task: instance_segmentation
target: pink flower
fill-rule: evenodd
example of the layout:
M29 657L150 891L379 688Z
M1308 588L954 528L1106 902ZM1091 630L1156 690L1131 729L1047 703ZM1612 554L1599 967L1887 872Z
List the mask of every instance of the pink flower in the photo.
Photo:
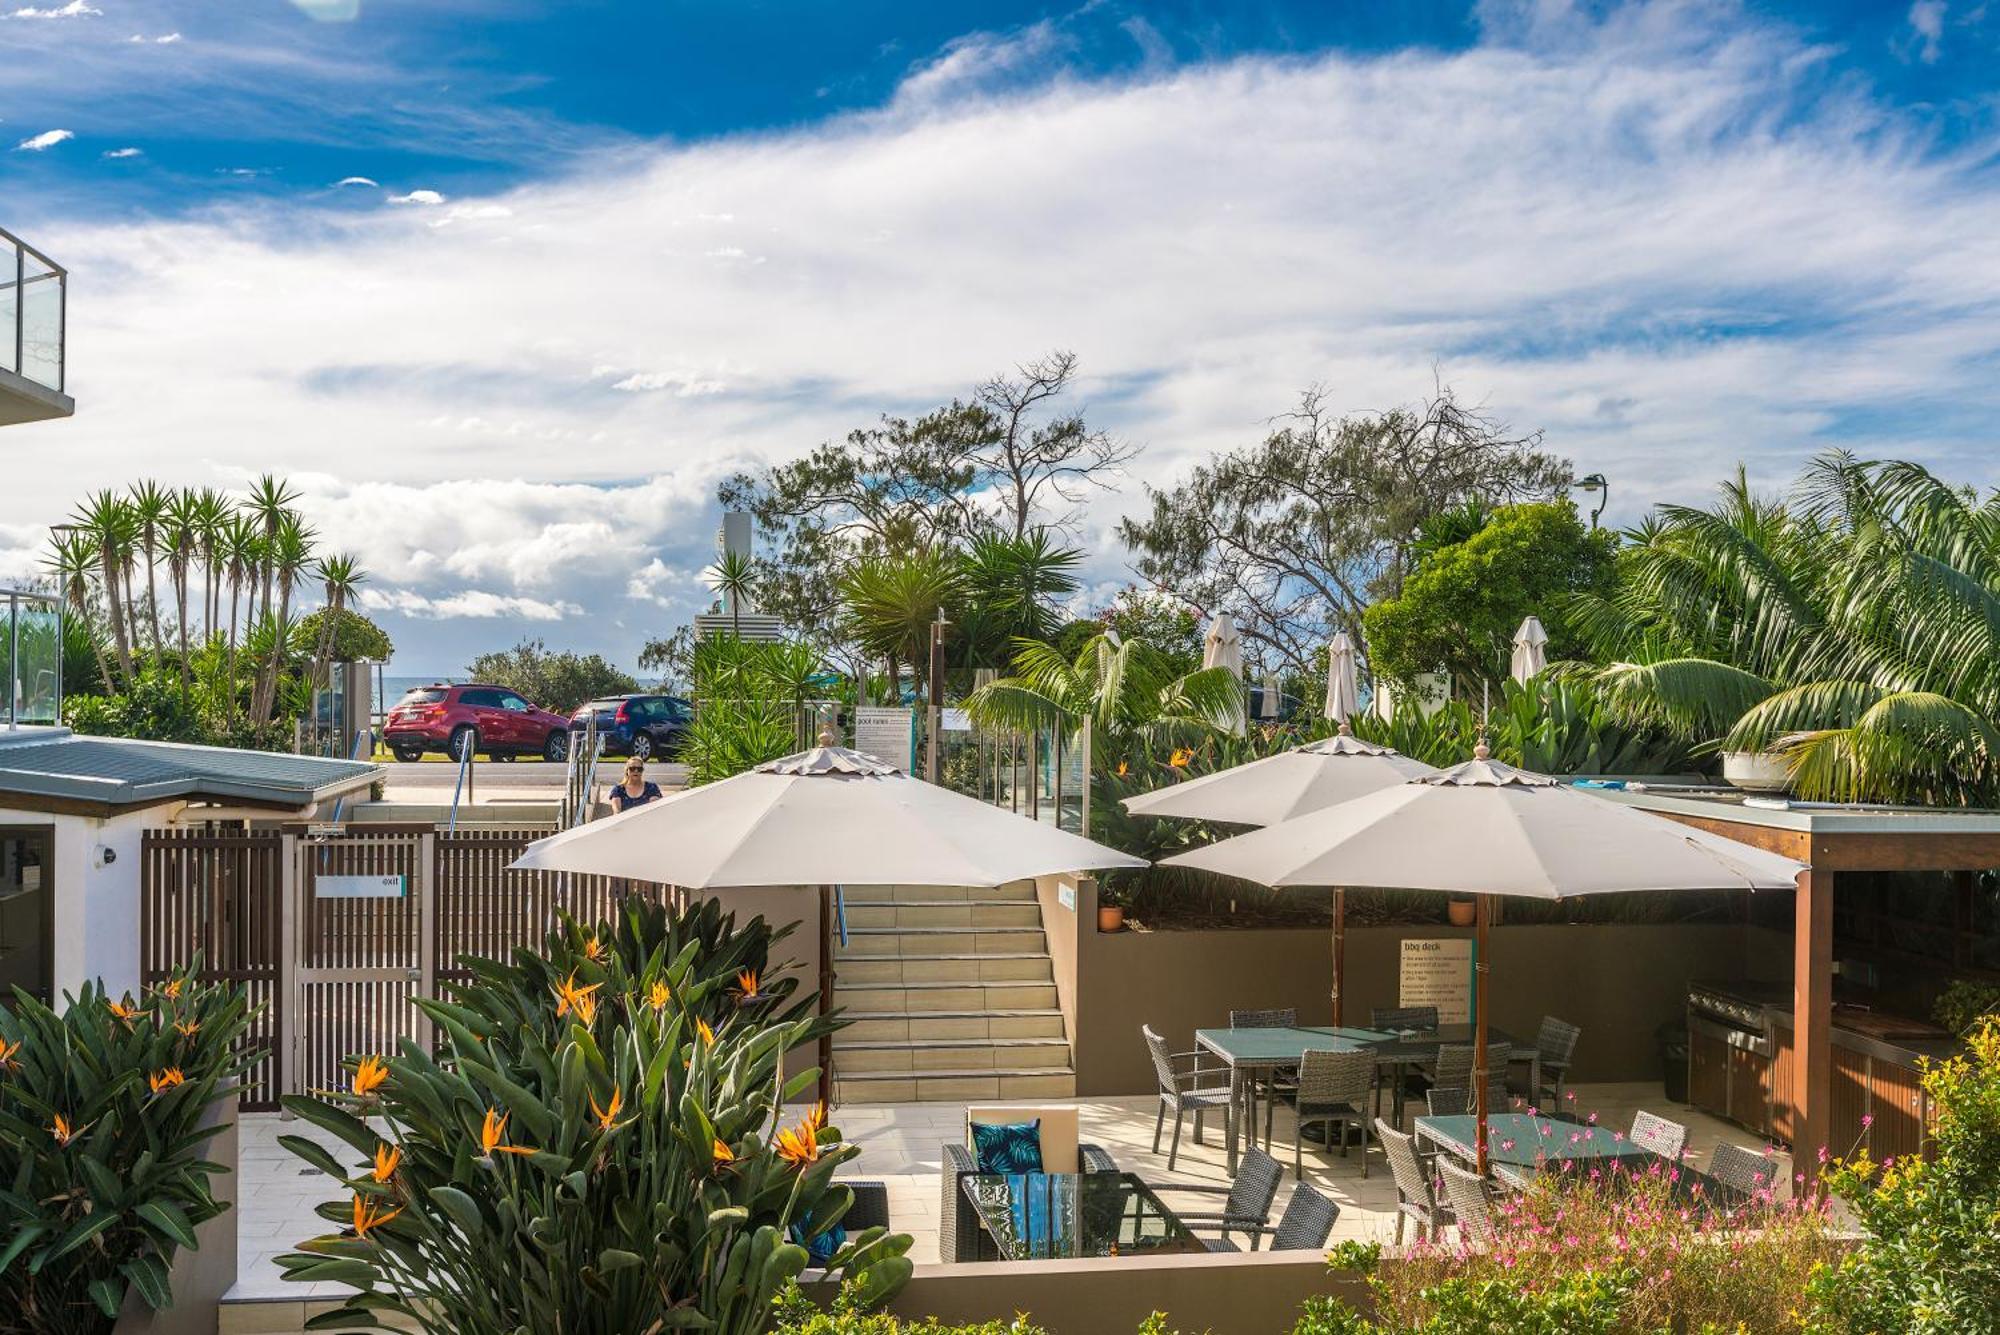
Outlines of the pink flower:
M1594 1111L1587 1115L1587 1125L1595 1126L1598 1121L1598 1113ZM1572 1099L1575 1096L1571 1095Z
M1829 1161L1829 1152L1827 1147L1823 1145L1817 1150L1818 1162L1823 1165Z
M1872 1114L1865 1114L1861 1119L1861 1127L1865 1130L1871 1127L1874 1119Z

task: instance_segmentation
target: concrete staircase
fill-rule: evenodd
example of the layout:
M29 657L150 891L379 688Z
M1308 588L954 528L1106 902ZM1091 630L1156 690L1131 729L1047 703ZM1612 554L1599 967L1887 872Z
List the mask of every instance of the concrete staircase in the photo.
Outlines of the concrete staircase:
M850 887L846 896L849 941L835 944L835 1000L851 1023L834 1037L834 1095L840 1104L1073 1097L1076 1080L1033 886L1021 884L994 889L918 886Z

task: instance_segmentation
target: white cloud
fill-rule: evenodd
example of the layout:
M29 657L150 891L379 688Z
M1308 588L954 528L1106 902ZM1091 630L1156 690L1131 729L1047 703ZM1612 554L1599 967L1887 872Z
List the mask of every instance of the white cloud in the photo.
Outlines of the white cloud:
M1908 13L1907 21L1918 44L1918 56L1925 63L1934 63L1940 58L1944 24L1948 8L1946 0L1914 0Z
M106 159L116 160L121 159L127 159L142 156L142 150L136 147L129 146L105 151L101 156Z
M0 17L12 19L43 19L48 20L100 16L103 12L82 0L71 0L58 7L39 8L30 6L18 8Z
M66 129L52 129L22 140L16 146L16 151L24 151L41 152L74 138L74 133Z
M182 33L175 31L166 34L153 37L148 37L141 34L134 34L128 39L131 43L138 44L166 45L179 43L183 40Z
M359 186L379 188L379 182L366 176L352 175L343 178L335 183L335 189L352 186Z
M446 197L438 191L427 189L417 189L401 196L391 195L387 202L393 205L437 206L446 203Z
M582 609L574 604L498 594L483 590L466 590L442 596L427 596L408 590L387 591L364 588L357 595L358 604L368 613L391 612L422 620L503 619L553 623L582 613Z
M1738 11L1676 5L1620 9L1595 25L1546 0L1542 24L1495 4L1484 43L1464 51L1233 61L1107 84L1060 76L1061 35L1023 38L1049 70L989 39L928 63L888 109L794 130L603 155L565 177L451 203L479 221L433 228L446 209L304 209L255 199L180 219L48 219L38 228L77 277L70 338L73 421L7 428L8 447L65 459L0 488L0 523L47 524L89 489L153 473L164 482L235 485L265 469L341 468L313 482L308 513L332 543L360 554L376 594L430 614L473 591L561 610L564 640L631 663L640 642L707 600L695 580L714 538L714 483L733 470L796 454L887 412L919 412L1048 347L1074 347L1088 372L1076 406L1145 449L1141 470L1088 514L1092 584L1123 574L1108 522L1213 450L1256 440L1305 384L1323 381L1340 409L1377 409L1421 395L1437 375L1613 482L1613 521L1660 499L1697 500L1741 458L1768 485L1827 443L1924 459L1969 482L2000 483L1988 441L2000 347L2000 188L1976 146L1956 154L1828 72L1823 53ZM454 669L484 645L391 609L416 670ZM479 634L503 639L528 611L498 611ZM623 632L604 613L643 610ZM717 262L732 247L765 263Z

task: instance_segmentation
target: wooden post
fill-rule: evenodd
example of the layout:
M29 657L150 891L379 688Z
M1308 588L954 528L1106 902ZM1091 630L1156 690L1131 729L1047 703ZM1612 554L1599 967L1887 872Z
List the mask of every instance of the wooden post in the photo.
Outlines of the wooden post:
M1832 1071L1831 1038L1833 909L1834 873L1810 868L1799 876L1795 900L1794 1017L1794 1170L1805 1175L1808 1186L1817 1180L1820 1150L1830 1150Z
M1337 1027L1343 1024L1344 1005L1345 890L1344 886L1335 888L1333 902L1333 918L1332 939L1333 959L1332 1024Z
M819 890L820 952L818 975L820 1015L822 1019L833 1009L834 973L832 961L834 934L832 916L833 893L831 885L820 885ZM819 1085L819 1100L831 1107L832 1033L828 1031L821 1034L818 1045Z
M299 838L294 833L280 836L279 868L280 884L278 895L279 941L276 1004L278 1023L272 1092L274 1096L304 1092L301 1074L302 1057L299 1038L302 997L297 974L302 949L299 930L300 909Z
M1493 900L1489 894L1478 894L1476 898L1475 922L1474 1031L1473 1096L1476 1113L1476 1167L1482 1179L1488 1171L1488 1093L1487 994L1489 969L1488 949Z

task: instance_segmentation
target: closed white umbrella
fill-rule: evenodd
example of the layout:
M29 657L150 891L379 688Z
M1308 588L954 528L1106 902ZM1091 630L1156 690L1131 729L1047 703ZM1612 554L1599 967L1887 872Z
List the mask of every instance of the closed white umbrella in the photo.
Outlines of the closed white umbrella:
M1537 617L1530 615L1525 618L1514 638L1511 659L1511 676L1517 682L1524 684L1545 669L1547 665L1546 649L1548 635Z
M1324 716L1338 724L1344 724L1360 710L1354 646L1345 631L1336 633L1330 644L1328 677Z
M1492 896L1509 895L1545 899L1642 890L1781 889L1794 887L1803 863L1629 807L1620 806L1549 778L1490 760L1483 742L1470 763L1164 860L1164 864L1196 867L1272 886L1337 886L1436 890L1477 895L1475 1086L1478 1115L1479 1169L1485 1171L1487 937Z
M818 886L823 923L831 921L831 886L841 884L901 884L988 887L1049 874L1095 868L1144 867L1146 861L918 779L873 756L832 745L824 733L819 747L535 842L511 865L515 868L622 877L698 890ZM820 982L822 1008L831 1006L832 976L829 942L822 935ZM824 1096L831 1055L829 1035L820 1042L821 1089Z
M1204 638L1203 669L1224 667L1240 678L1243 671L1240 633L1227 612L1216 615Z

